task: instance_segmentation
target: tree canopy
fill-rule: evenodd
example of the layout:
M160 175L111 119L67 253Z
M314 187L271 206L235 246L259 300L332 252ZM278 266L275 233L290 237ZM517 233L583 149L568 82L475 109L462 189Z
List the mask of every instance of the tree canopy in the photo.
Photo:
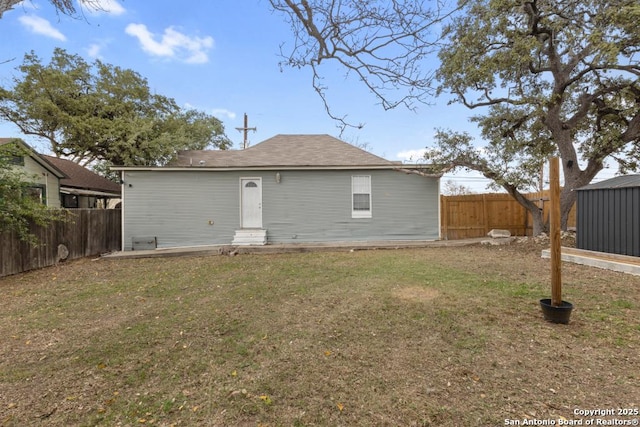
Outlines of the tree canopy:
M39 57L32 52L25 55L23 64L17 68L21 76L13 78L13 88L0 88L0 119L12 122L26 135L33 135L48 141L52 152L59 157L66 157L84 165L98 161L113 165L163 165L172 159L178 149L203 149L211 145L225 150L230 144L220 120L197 110L183 110L170 98L152 93L146 80L136 72L107 64L97 60L92 65L80 57L56 48L49 64L43 65Z
M541 210L519 192L529 189L538 178L542 160L556 154L562 159L564 186L561 196L562 226L566 227L567 216L575 200L575 189L588 184L603 167L606 158L617 160L621 171L636 170L640 144L640 66L636 57L640 48L640 33L636 27L640 16L640 5L634 0L598 0L559 2L535 0L520 1L504 0L473 0L445 29L446 44L440 51L441 66L437 74L442 84L440 92L449 91L455 95L457 101L472 109L484 108L483 114L474 117L487 144L477 149L467 135L443 132L439 134L440 161L477 170L505 189L533 213L540 232Z
M70 16L74 16L77 11L74 0L49 0L59 14L60 13ZM0 0L0 18L2 17L3 13L12 9L16 5L25 0ZM99 0L81 0L80 5L88 8L89 9L93 9L100 10L100 4Z
M622 171L636 170L640 151L640 67L637 58L640 42L640 6L636 0L597 0L556 2L549 0L461 0L455 7L442 2L327 0L270 0L274 9L283 12L291 24L296 43L283 63L295 67L311 67L314 75L314 86L327 105L319 68L321 62L331 60L339 62L348 73L354 73L378 97L384 108L430 101L436 96L453 94L454 101L480 113L472 119L477 125L486 144L480 148L469 134L455 130L439 130L429 159L446 170L462 167L478 170L512 195L534 215L534 233L542 232L542 211L536 204L526 199L521 192L531 190L539 178L542 164L548 156L560 155L564 177L564 186L561 197L563 227L575 199L574 189L589 183L603 167L606 159L616 160ZM433 52L437 52L441 64L433 63Z

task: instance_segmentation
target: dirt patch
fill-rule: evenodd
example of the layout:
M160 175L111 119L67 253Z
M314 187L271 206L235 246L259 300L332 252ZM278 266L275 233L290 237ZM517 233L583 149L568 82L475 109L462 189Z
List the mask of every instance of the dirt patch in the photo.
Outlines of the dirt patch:
M403 300L419 302L428 302L433 300L438 297L439 291L429 288L423 288L415 286L411 286L394 290L392 293L394 296Z

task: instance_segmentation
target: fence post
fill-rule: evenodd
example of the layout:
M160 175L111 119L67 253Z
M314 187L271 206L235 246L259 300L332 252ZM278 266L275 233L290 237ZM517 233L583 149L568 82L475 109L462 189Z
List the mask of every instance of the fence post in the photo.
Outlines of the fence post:
M448 229L448 224L449 220L448 215L447 199L444 195L440 195L440 207L441 229L441 233L440 240L449 240Z
M483 218L484 232L484 236L486 236L489 232L489 222L488 205L487 207L488 202L486 196L486 194L482 194L482 208Z

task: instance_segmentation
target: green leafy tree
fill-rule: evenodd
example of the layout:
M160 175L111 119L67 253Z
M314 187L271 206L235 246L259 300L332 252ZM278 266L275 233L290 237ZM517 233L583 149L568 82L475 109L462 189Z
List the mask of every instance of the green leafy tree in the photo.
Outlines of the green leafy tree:
M637 60L640 47L640 33L636 24L640 19L640 6L636 0L596 0L559 2L543 0L472 0L445 30L446 44L440 52L441 66L438 75L442 83L441 92L447 90L454 94L456 100L471 109L482 109L484 113L473 118L481 130L486 146L477 148L468 135L441 131L438 136L440 161L453 167L465 167L479 171L510 193L534 215L534 235L543 229L541 209L520 194L534 186L545 158L554 155L561 157L564 185L561 195L561 226L566 229L568 214L576 199L575 189L588 184L603 167L606 158L617 161L622 171L636 170L640 144L640 65Z
M0 232L15 232L20 239L31 244L38 244L37 238L31 231L31 224L44 226L53 221L65 220L65 210L53 209L47 207L39 201L29 195L29 190L32 185L33 178L15 166L13 159L29 155L29 151L16 144L9 143L0 145Z
M201 149L214 146L225 150L230 144L221 121L214 117L195 110L182 110L172 98L151 93L146 80L134 71L96 61L91 65L77 55L72 55L56 48L50 63L44 66L34 52L25 55L24 63L18 67L21 75L13 79L13 88L0 88L0 118L14 123L24 134L37 136L48 141L51 150L56 156L68 158L83 165L101 162L107 165L163 165L170 161L178 150Z

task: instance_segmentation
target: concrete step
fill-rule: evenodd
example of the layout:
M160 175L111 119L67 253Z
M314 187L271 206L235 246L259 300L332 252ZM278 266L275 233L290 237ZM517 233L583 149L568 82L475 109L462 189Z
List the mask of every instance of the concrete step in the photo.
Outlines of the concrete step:
M259 229L241 229L236 231L231 245L265 245L267 242L267 230Z

